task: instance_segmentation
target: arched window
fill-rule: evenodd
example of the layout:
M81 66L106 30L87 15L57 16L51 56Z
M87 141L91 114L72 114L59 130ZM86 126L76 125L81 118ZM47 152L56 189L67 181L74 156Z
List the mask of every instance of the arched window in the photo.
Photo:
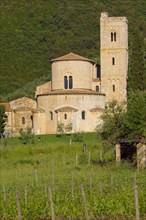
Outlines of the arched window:
M114 32L114 41L116 41L116 32Z
M115 92L115 85L113 85L113 92Z
M99 86L97 84L96 88L96 92L99 92Z
M25 117L22 117L22 123L24 126L25 122Z
M115 65L115 59L116 58L112 57L112 65Z
M111 42L115 41L116 43L116 32L111 32Z
M67 117L67 114L64 114L64 118L66 121Z
M64 89L68 89L68 81L67 76L64 76Z
M82 119L85 120L85 111L82 111L81 114Z
M50 112L50 120L53 120L53 112Z
M72 76L69 76L69 89L72 89L73 87L73 80Z
M113 41L113 33L111 33L111 41Z

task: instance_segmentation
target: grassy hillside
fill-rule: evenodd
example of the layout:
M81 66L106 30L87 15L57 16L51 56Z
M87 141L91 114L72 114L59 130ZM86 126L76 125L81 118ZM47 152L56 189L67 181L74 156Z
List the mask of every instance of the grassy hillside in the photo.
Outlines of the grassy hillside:
M146 206L145 199L146 195L145 186L146 179L145 170L138 171L131 165L125 162L117 167L114 161L114 150L109 148L109 146L104 146L100 140L97 140L95 133L88 133L83 136L85 144L87 145L85 154L82 150L82 142L72 142L72 146L69 145L71 136L56 137L55 135L47 135L41 136L41 142L35 139L35 144L23 145L19 139L15 138L8 139L7 146L1 147L1 154L0 173L1 177L0 186L0 219L17 219L17 210L16 195L19 196L20 206L23 219L50 219L51 215L50 202L48 194L48 187L51 187L52 193L52 197L54 208L55 219L68 219L73 220L78 219L85 219L85 211L82 192L81 191L81 183L83 186L88 214L93 219L100 219L106 217L105 219L134 219L135 214L134 199L134 175L137 174L137 182L139 197L140 219L145 220Z
M130 39L130 33L134 26L138 27L138 30L144 39L146 36L146 5L145 0L117 0L74 0L70 1L66 0L35 0L37 1L17 0L1 0L1 57L0 80L0 100L17 98L22 95L26 95L33 96L34 86L47 81L50 76L51 71L50 66L50 60L57 57L65 54L71 52L71 51L92 59L99 63L100 59L99 54L99 31L100 13L103 11L107 11L110 16L127 16L129 23L129 41ZM31 87L30 82L34 82ZM30 88L29 90L25 88Z

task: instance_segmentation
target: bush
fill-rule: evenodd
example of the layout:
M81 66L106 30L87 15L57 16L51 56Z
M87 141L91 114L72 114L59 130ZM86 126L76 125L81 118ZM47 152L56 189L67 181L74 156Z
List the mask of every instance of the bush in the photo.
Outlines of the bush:
M75 133L73 135L73 141L76 142L83 142L83 133L79 132Z
M25 144L31 143L34 144L34 136L31 131L31 128L28 127L26 130L24 130L21 128L19 132L20 134L20 139L24 145Z

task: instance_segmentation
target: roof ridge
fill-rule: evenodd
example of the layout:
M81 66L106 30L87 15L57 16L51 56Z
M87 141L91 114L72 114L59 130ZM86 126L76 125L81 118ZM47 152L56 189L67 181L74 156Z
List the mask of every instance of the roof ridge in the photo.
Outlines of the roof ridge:
M76 54L72 52L71 52L67 54L59 57L51 60L51 62L58 61L74 60L89 61L87 62L96 63L92 60L87 58L80 55Z

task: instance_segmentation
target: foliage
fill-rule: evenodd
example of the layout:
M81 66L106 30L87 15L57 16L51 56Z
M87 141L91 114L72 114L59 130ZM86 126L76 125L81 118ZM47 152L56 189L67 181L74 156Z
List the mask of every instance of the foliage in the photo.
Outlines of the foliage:
M129 64L128 81L128 96L130 96L131 92L134 91L138 90L142 90L146 89L146 73L144 67L144 40L143 38L138 31L135 27L131 33L131 38L129 54L130 54Z
M0 134L2 134L4 133L4 129L6 120L5 109L6 108L2 105L0 105ZM1 139L1 135L0 136Z
M127 111L121 104L121 106L115 101L110 102L106 108L106 109L103 115L102 114L103 123L101 126L101 128L97 130L97 133L101 134L102 137L110 143L114 143L115 144L118 140L123 138L126 139L134 139L141 136L146 136L146 91L135 91L137 92L133 92L128 100L127 107Z
M76 142L83 142L83 132L75 132L77 133L73 133L73 141Z
M97 131L98 134L99 132L102 136L102 138L108 140L109 143L111 143L115 144L119 138L121 138L124 136L125 132L124 124L125 110L124 106L121 106L121 105L117 103L118 102L114 100L110 102L109 102L107 106L106 107L105 111L101 117L103 121L103 123L101 126Z
M64 123L60 122L58 122L57 127L57 135L62 136L65 132L65 127Z
M25 144L32 143L33 145L34 141L34 135L32 133L31 128L27 127L28 128L24 129L21 128L19 132L20 134L20 139L24 145Z
M65 132L67 133L71 133L73 128L73 125L70 121L65 127Z
M146 136L146 91L138 91L132 93L130 98L128 101L127 111L125 123L125 127L129 128L128 129L128 134L129 138L133 138L138 135L139 136Z
M64 0L60 1L56 0L48 0L50 1L40 0L39 2L23 0L20 1L16 0L11 1L5 0L1 0L1 60L0 87L1 100L11 100L21 96L34 96L34 87L39 84L34 79L38 80L47 75L50 80L51 69L50 60L70 52L74 52L94 60L99 63L100 57L99 53L100 35L99 29L100 15L101 11L107 11L110 16L125 16L128 18L129 42L132 41L133 30L136 25L138 34L142 36L142 42L146 38L145 17L145 0L138 0L138 2L131 0L123 4L123 0L103 0L99 1L95 0L91 1L76 0L70 1ZM138 63L139 61L139 51L136 49ZM49 81L46 77L43 82ZM129 57L131 61L131 51ZM129 50L132 46L130 43Z

